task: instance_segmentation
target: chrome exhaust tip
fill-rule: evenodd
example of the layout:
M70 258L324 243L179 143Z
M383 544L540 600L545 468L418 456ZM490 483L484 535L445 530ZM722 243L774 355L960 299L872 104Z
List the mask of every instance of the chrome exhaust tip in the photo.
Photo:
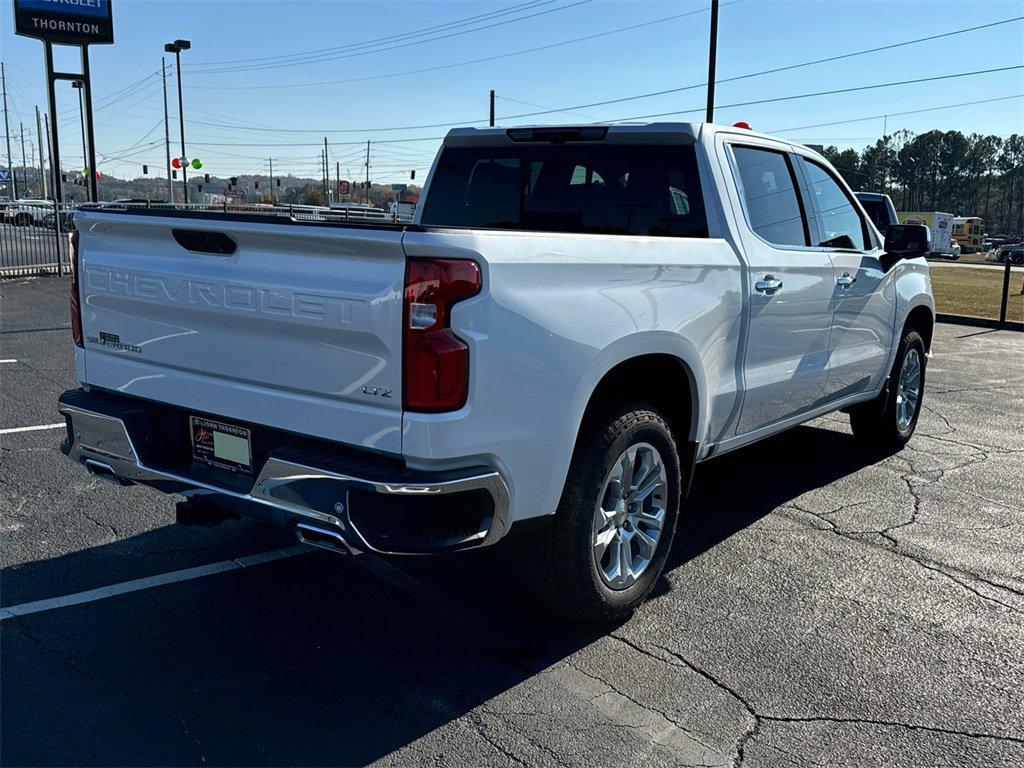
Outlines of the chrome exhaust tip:
M329 550L343 554L352 554L353 552L340 533L304 523L298 523L295 527L295 533L299 542L307 545Z

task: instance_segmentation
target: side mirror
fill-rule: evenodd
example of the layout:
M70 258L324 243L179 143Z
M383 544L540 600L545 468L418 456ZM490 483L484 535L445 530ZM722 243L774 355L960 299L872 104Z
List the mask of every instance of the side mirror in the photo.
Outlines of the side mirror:
M885 252L881 258L883 268L888 271L901 260L923 257L929 252L930 244L930 232L927 226L920 224L891 224L886 228L884 248Z

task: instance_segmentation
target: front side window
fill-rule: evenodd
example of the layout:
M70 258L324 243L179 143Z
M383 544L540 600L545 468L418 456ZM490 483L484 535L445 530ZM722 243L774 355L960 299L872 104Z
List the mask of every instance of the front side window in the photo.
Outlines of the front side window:
M791 166L785 154L770 150L741 146L733 146L733 153L741 182L741 192L751 228L763 239L775 245L805 246L809 244L806 224Z
M805 160L804 165L806 169L812 195L815 199L822 231L822 240L815 245L824 247L865 250L865 234L863 221L846 193L829 172L813 161Z
M689 237L707 237L708 232L694 148L690 146L629 145L597 142L582 144L525 144L484 147L448 147L442 152L426 198L421 221L426 225L542 231Z

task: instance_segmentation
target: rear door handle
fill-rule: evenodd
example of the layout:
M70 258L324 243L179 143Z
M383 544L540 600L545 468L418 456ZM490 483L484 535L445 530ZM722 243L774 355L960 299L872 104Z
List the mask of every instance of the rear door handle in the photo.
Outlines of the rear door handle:
M783 281L776 279L773 275L769 274L763 277L763 279L756 282L754 287L759 292L771 295L780 290L783 285Z
M856 278L851 276L848 272L839 277L836 281L837 285L845 289L849 289L856 281Z

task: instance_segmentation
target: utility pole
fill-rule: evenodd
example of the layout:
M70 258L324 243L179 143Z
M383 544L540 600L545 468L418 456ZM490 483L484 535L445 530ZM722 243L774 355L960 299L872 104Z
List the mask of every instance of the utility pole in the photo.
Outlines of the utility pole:
M324 185L325 199L328 205L330 204L329 167L328 152L328 141L326 135L324 138L323 161L323 171Z
M56 167L55 158L53 137L50 126L48 113L43 113L44 128L47 144L47 148L51 173L51 183L54 193L54 197L55 201L63 201L63 193L62 178L60 174L60 169ZM62 194L57 194L58 188Z
M495 90L491 89L489 95L489 123L490 127L495 127Z
M16 174L14 173L11 150L11 138L8 117L6 82L4 69L4 65L0 61L0 82L2 84L4 115L4 127L6 139L7 163L12 179L12 192L11 199L18 199L18 195Z
M27 173L27 166L25 148L25 139L23 123L19 122L19 131L21 143L22 155L22 165L24 186L26 195L29 195L29 187Z
M37 133L37 143L39 147L39 164L40 186L42 191L41 198L48 198L45 170L44 145L42 135L41 119L38 105L36 105L35 110Z
M274 180L273 167L273 157L268 158L269 162L270 181L270 185L271 205L275 204Z
M368 205L370 201L370 177L369 173L370 163L370 141L368 140L367 142L365 168L365 200Z
M719 0L711 0L711 12L709 54L709 62L707 92L706 122L713 122L714 116L714 106L717 48L717 36L718 22Z
M173 204L173 189L170 159L169 127L168 108L166 74L166 64L165 59L163 56L161 61L162 67L163 91L164 113L165 135L166 167L168 191L168 202Z
M335 188L338 193L340 199L340 161L336 161L336 184Z

